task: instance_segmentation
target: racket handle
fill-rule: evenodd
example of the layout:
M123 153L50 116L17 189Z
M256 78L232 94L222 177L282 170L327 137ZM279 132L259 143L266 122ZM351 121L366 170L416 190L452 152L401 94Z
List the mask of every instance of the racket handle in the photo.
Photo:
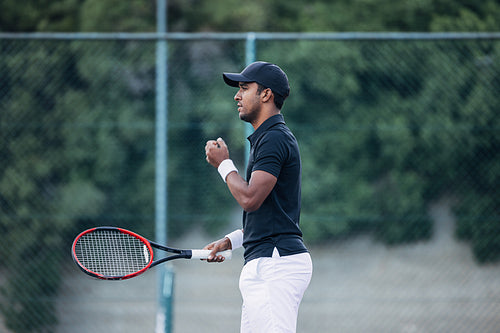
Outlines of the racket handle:
M211 250L192 250L191 249L192 253L191 259L207 259L209 255L211 252ZM218 252L217 255L222 255L226 260L232 258L232 251L230 250L225 250L227 251Z

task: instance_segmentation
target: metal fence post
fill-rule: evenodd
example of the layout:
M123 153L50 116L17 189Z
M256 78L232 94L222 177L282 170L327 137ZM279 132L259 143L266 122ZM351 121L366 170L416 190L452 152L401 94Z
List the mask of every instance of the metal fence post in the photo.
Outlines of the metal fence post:
M253 31L246 34L245 55L245 62L247 66L255 61L256 57L256 35ZM253 131L253 128L250 123L245 123L245 138L251 135ZM250 143L246 141L245 150L245 161L246 161L250 153ZM245 171L247 166L247 162L245 163Z
M155 233L156 241L161 244L167 244L167 228L168 182L167 178L168 154L168 56L167 41L164 39L157 39L156 58L156 156L155 207ZM168 265L162 265L158 270L158 276L157 280L158 292L156 324L156 333L170 333L172 329L172 314L173 282L174 276L173 269ZM157 34L165 34L167 30L167 0L157 0Z

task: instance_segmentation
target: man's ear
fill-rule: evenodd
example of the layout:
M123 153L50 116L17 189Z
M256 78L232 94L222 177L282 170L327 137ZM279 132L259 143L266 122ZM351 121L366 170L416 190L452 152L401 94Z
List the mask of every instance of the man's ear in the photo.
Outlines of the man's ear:
M270 101L273 94L272 90L269 88L267 88L262 91L261 96L262 102L268 102Z

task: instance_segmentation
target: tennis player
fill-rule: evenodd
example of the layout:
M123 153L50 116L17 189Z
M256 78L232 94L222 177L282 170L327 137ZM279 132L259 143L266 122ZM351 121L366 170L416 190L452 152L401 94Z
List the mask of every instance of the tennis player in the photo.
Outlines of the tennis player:
M297 140L286 125L281 111L284 101L289 95L290 89L287 76L277 65L265 62L253 62L240 73L223 73L223 79L228 86L240 88L234 98L237 104L240 119L251 124L255 130L248 138L251 148L245 180L240 174L230 158L227 145L221 138L208 141L205 148L207 162L216 168L232 194L243 210L243 227L204 247L212 251L208 261L219 262L225 259L221 256L216 256L216 252L244 247L245 263L241 273L239 285L243 301L241 323L241 333L295 332L299 306L312 275L312 260L304 243L299 223L301 200L301 162Z

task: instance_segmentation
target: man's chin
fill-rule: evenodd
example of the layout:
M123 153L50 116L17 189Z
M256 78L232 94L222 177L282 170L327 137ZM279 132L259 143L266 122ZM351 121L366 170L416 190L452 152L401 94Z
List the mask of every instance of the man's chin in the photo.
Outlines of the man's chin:
M247 113L239 112L239 116L240 120L250 123L252 123L255 119L256 118L254 114L250 113L251 114Z

